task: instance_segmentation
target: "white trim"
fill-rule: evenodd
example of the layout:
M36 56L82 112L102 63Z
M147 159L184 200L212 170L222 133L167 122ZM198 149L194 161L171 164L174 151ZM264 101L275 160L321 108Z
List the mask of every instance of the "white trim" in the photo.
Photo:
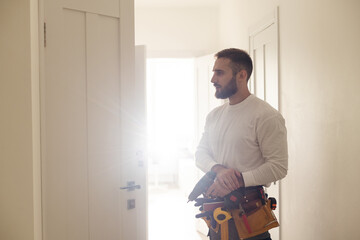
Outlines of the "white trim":
M41 29L39 25L40 16L39 9L39 0L30 0L30 44L31 60L30 58L31 66L31 92L32 136L32 144L33 188L33 227L34 232L33 239L36 240L42 240L43 236L42 219L43 215L42 208L42 185L41 181L42 177L41 160L41 116L40 83L40 77L41 73L40 66L40 33Z
M43 175L43 161L45 156L46 144L45 136L46 136L44 131L45 127L44 125L45 123L44 119L45 99L44 86L45 88L45 60L44 37L44 24L45 20L44 11L45 0L38 0L38 30L39 62L39 96L40 112L39 110L40 116L40 159L41 191L41 236L38 237L39 240L42 240L44 237L44 215L43 208L44 210L43 192L44 188L42 179Z

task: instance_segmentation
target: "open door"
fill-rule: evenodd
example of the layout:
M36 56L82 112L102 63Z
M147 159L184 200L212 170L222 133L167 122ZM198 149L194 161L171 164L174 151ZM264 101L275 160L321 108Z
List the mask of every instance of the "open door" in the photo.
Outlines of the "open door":
M214 108L223 104L225 100L217 99L215 96L215 89L211 81L213 73L213 68L215 60L214 54L203 56L195 59L195 71L196 75L195 82L195 113L196 111L195 117L196 121L195 126L195 143L196 147L201 138L204 128L207 114ZM201 233L206 236L208 233L208 227L202 219L196 219L196 229ZM197 178L193 179L194 185L204 174L201 170L197 169ZM195 210L194 215L198 213L198 209L194 208Z
M142 215L139 210L144 211L144 178L145 172L137 169L145 169L145 151L142 143L145 103L135 93L142 87L140 82L135 80L134 11L134 0L105 0L101 1L91 0L42 0L44 12L44 46L42 50L41 105L42 184L43 220L43 240L96 240L143 239L147 215Z
M250 54L253 60L254 67L254 71L249 83L251 92L271 105L276 109L279 110L279 88L278 65L278 18L277 9L250 31ZM281 207L280 198L280 189L279 187L280 181L274 183L268 188L266 190L270 197L275 197L278 202L278 207L274 212L280 223L279 207ZM273 240L280 240L279 228L270 229L271 236Z
M146 103L147 99L146 88L146 64L147 60L146 53L146 48L143 44L135 47L135 89L136 99L135 104L137 125L134 131L136 134L136 148L135 150L136 158L134 171L130 172L126 172L130 175L135 174L135 180L141 187L136 193L135 199L136 199L136 228L136 240L148 240L148 190L147 171L148 167L147 140L147 114ZM130 179L131 175L125 178Z

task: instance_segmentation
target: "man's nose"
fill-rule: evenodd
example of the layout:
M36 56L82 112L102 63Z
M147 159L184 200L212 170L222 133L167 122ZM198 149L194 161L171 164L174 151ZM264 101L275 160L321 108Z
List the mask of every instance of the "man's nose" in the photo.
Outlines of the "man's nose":
M216 81L216 79L214 75L213 75L211 79L211 83L215 83Z

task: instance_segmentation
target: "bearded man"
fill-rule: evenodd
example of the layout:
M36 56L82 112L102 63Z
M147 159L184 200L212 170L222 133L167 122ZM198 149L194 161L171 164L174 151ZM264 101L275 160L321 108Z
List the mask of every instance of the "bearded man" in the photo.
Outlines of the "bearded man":
M287 133L284 119L278 111L262 100L251 94L247 84L252 72L253 66L250 56L243 50L231 48L220 51L215 55L216 59L213 69L214 74L211 81L216 89L215 97L222 99L229 99L226 103L212 110L207 117L204 131L196 152L196 164L202 171L207 172L211 171L216 172L216 179L205 194L209 197L223 197L239 189L252 191L261 189L285 177L287 173L288 166ZM235 240L239 238L232 218L229 222L229 239ZM248 239L255 240L271 240L269 232L266 232ZM219 240L222 233L213 231L210 227L209 235L211 240Z

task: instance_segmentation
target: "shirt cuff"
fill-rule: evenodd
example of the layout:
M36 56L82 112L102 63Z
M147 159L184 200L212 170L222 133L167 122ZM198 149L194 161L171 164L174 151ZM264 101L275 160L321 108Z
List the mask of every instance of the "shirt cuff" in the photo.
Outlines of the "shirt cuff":
M218 163L214 162L209 163L206 167L206 172L210 172L212 168L216 165L218 165Z
M257 185L254 177L252 173L250 172L243 172L242 175L244 182L244 186L246 187L255 186Z

